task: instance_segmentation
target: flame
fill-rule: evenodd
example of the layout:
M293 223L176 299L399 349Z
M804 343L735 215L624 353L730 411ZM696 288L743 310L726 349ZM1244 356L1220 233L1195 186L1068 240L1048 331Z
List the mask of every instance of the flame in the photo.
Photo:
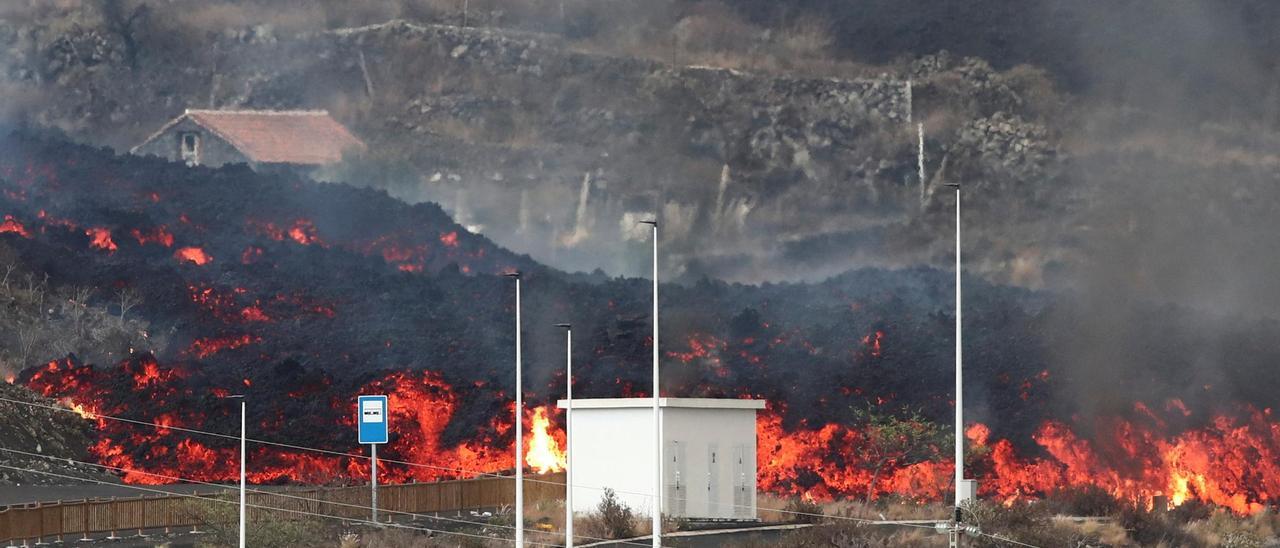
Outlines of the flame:
M442 244L447 247L458 247L458 235L457 231L452 231L447 233L441 234L439 239Z
M190 262L199 265L204 265L212 261L212 257L206 254L202 248L198 247L184 247L178 249L175 253L175 257L180 262Z
M563 471L568 463L565 453L560 449L560 445L550 432L551 423L547 416L547 406L539 406L533 409L533 414L530 420L531 426L530 432L531 436L526 443L524 462L536 473L543 474Z
M76 403L69 398L64 398L61 402L85 420L94 420L98 418L98 415L90 408Z
M90 237L90 246L95 249L104 250L113 253L119 248L112 239L110 229L103 227L94 227L85 230L85 234Z

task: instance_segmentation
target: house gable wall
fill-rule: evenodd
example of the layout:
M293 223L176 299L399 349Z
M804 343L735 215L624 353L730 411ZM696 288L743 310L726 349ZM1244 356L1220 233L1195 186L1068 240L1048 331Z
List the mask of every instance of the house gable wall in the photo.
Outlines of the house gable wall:
M173 161L182 161L181 152L181 135L188 133L196 133L200 138L199 165L215 167L233 163L250 163L249 159L228 142L202 126L187 118L180 121L167 128L153 139L136 148L133 152L140 155L153 155Z

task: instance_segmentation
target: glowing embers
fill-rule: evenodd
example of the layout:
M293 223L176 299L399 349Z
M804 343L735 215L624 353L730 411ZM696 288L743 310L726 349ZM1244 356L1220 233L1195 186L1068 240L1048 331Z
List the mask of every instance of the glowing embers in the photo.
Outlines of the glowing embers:
M306 245L326 245L320 238L313 222L307 219L301 218L295 220L286 228L277 225L273 222L267 221L247 220L246 224L251 232L258 233L276 241L282 241L287 238L299 244Z
M135 228L130 230L130 233L137 242L141 245L160 245L164 247L172 247L174 243L174 237L165 226L161 225L145 230Z
M197 265L203 265L207 264L213 260L212 256L208 255L201 247L182 247L175 251L174 257L180 262L188 262Z
M223 351L232 350L260 342L262 337L249 334L238 334L196 339L185 352L200 359L207 358Z
M85 230L85 234L90 238L90 246L95 249L106 251L111 254L119 248L112 239L110 229L103 227L93 227Z
M308 296L299 292L257 297L248 289L243 287L228 288L203 284L188 285L188 295L191 301L199 306L212 317L228 325L272 322L282 318L300 318L308 316L317 316L332 318L336 316L334 305Z
M0 225L0 234L16 234L24 238L31 238L31 235L20 221L16 220L12 215L5 215L4 220Z
M877 330L873 333L867 335L862 338L862 343L871 357L880 358L883 351L883 340L885 335L883 331Z

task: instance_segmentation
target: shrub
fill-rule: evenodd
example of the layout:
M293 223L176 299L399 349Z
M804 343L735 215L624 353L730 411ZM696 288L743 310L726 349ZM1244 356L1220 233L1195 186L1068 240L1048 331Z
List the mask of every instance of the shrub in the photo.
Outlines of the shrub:
M1097 486L1088 485L1068 487L1058 490L1049 494L1042 504L1051 512L1063 515L1076 516L1107 516L1119 512L1121 504L1111 494Z
M615 492L611 489L606 488L602 498L597 506L596 513L589 518L588 526L596 533L610 539L616 539L629 538L635 536L635 516L633 510L618 499Z
M1180 525L1168 513L1154 512L1132 506L1126 506L1121 512L1119 518L1121 525L1130 532L1131 538L1140 545L1149 546L1160 544L1171 546L1195 546L1199 545L1196 540L1183 530Z
M820 505L812 501L799 498L789 501L783 510L791 521L797 523L816 523L822 519L823 509Z

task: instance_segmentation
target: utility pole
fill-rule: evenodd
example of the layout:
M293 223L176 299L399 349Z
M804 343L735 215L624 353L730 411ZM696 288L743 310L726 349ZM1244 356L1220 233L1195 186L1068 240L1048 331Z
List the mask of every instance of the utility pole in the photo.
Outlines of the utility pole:
M247 421L246 394L235 394L221 397L225 399L239 399L241 404L240 409L240 434L239 457L239 491L238 496L239 500L238 509L238 548L246 548L246 427Z
M515 544L516 548L524 548L523 484L523 420L522 373L521 296L521 276L519 272L505 274L515 280L515 314L516 336L515 363L516 368L515 391L515 403L514 418L516 433L514 453L515 457Z
M239 548L246 548L246 403L242 395L241 403L240 469L239 480L239 523L238 544Z
M955 198L956 206L955 229L955 373L955 403L954 432L955 438L954 451L955 467L954 524L950 536L950 544L953 548L959 545L962 531L962 503L961 496L963 491L964 475L963 395L962 356L962 286L961 237L961 189L959 183L946 183L956 189Z
M652 400L653 410L655 463L652 514L652 548L661 547L662 473L663 458L662 435L662 426L660 412L659 328L658 313L658 224L656 220L641 222L652 226L653 251L652 262L653 301L652 306Z
M572 416L573 408L572 385L573 381L572 370L572 328L570 324L556 324L565 329L566 337L566 424L565 430L566 436L565 525L565 548L572 548L574 539L573 530L573 500L572 496L574 468L573 459L573 429Z

